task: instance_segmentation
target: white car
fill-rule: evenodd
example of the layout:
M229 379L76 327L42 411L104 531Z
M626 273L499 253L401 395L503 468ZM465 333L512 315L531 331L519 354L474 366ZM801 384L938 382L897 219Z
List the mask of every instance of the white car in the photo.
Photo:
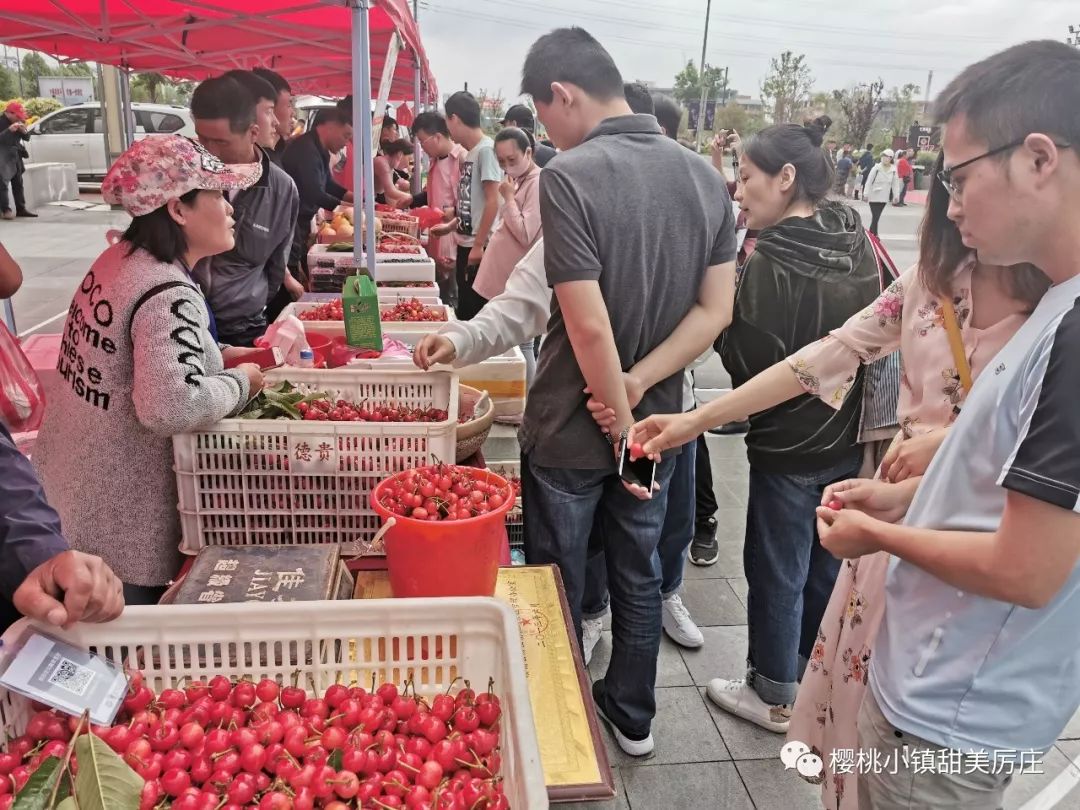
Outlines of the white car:
M27 145L31 163L53 162L74 163L80 179L101 178L108 172L109 164L104 137L104 128L100 102L89 102L58 110L42 117L29 128L31 138ZM151 134L179 134L189 137L195 137L194 125L189 108L173 105L136 102L132 104L136 127L136 141Z

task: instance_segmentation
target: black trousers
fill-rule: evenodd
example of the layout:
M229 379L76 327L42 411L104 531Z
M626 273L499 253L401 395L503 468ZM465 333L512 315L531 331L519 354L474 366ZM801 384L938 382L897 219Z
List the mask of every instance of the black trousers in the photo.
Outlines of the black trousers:
M699 529L719 510L715 495L710 456L705 436L703 433L697 438L695 478L695 492L696 506L695 523Z
M456 276L458 297L455 311L459 320L464 321L471 320L483 307L488 301L473 290L473 284L478 271L478 265L469 265L470 247L464 247L458 246L457 251Z
M872 216L871 223L869 230L875 235L878 235L878 228L881 217L887 203L882 203L870 202L869 204Z
M18 172L10 181L11 187L11 195L14 199L15 211L22 211L26 210L26 205L23 181L22 172ZM7 212L11 210L10 200L6 182L0 182L0 212Z

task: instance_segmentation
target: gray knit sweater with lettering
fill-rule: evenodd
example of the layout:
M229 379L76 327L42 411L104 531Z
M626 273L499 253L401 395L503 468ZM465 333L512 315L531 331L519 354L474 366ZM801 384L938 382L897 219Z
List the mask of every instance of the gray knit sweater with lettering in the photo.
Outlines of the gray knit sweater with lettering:
M248 383L244 372L224 369L221 353L209 330L209 320L204 299L180 266L161 263L148 253L122 241L109 247L95 262L75 292L65 323L59 363L60 392L49 399L33 455L49 500L61 516L64 533L74 549L101 556L124 582L144 586L165 586L180 568L180 530L171 436L205 428L239 411L247 401Z

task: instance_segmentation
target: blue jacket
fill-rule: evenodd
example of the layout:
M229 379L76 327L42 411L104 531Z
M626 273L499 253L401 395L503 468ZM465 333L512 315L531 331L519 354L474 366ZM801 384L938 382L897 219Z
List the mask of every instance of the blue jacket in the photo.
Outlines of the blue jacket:
M0 423L0 560L0 633L15 616L10 604L10 599L29 573L48 560L70 548L61 533L60 519L57 513L47 502L42 488L28 458L19 451L6 427Z

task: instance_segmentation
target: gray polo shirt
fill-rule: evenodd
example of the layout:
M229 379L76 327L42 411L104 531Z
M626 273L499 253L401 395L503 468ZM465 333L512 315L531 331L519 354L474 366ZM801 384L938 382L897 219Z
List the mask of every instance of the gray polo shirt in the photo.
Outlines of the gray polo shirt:
M598 282L607 307L622 367L626 371L664 341L696 303L706 268L735 260L736 246L733 211L725 180L706 160L665 136L653 116L635 115L606 119L577 147L555 156L540 175L540 200L545 241L547 281L551 286L584 279ZM576 361L556 297L528 401L521 436L523 449L541 466L581 469L615 469L612 451L585 407L584 378ZM647 391L634 416L682 412L682 370Z
M895 727L952 749L992 751L1042 750L1051 747L1080 704L1080 567L1074 568L1063 588L1045 608L1032 610L958 590L909 563L893 558L887 577L885 611L870 670L870 685L884 715ZM1000 525L1008 489L1073 512L1080 512L1080 362L1080 275L1050 289L1032 315L979 376L957 420L924 477L904 522L909 525L942 530L993 532ZM1040 537L1030 537L1030 553L1040 554Z

